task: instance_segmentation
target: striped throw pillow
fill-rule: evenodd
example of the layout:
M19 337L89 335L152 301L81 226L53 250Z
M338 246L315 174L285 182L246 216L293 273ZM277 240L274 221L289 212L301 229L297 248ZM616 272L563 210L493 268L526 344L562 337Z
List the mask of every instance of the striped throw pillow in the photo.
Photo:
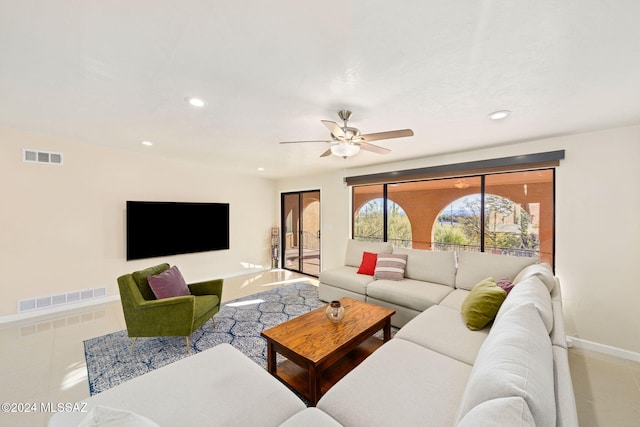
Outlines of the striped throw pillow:
M374 279L398 280L402 280L404 277L404 273L407 262L407 254L378 254L374 275Z

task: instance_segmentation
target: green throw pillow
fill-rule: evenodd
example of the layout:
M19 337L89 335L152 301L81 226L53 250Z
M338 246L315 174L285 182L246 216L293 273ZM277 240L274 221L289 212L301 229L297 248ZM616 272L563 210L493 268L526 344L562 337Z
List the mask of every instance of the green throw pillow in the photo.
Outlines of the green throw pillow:
M493 278L488 278L474 286L462 304L461 311L467 327L471 330L480 330L493 320L503 302L507 295L506 291L499 287Z

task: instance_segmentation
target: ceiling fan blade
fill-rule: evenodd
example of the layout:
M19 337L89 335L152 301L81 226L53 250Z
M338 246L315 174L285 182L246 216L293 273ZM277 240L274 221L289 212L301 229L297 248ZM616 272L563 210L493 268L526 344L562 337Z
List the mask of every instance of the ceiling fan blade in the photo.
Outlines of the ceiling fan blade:
M361 149L379 154L387 154L392 150L390 150L386 148L364 142L359 143Z
M399 130L383 132L367 134L360 136L361 140L368 143L369 142L379 140L396 138L413 136L414 134L411 129L402 129L404 130Z
M286 144L305 143L316 143L320 142L327 143L333 142L334 141L320 140L310 140L306 141L283 141L278 143L281 144Z
M334 136L339 137L345 137L345 134L341 127L336 122L325 120L321 120L321 121L330 131Z
M320 155L320 157L326 157L331 155L332 153L331 149L329 149L327 150Z

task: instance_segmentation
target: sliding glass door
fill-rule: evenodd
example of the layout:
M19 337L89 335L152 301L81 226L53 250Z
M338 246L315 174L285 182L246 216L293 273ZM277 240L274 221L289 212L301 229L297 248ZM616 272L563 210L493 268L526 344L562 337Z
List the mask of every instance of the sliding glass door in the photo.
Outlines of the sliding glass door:
M286 193L281 194L281 213L282 245L284 251L283 268L318 277L320 269L320 190L298 192Z

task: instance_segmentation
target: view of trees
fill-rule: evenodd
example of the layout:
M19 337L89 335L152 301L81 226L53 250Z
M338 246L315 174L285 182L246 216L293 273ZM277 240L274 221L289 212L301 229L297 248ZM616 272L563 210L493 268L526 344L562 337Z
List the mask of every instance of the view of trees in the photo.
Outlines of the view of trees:
M508 199L500 196L488 194L485 197L485 221L483 226L485 235L485 248L535 250L539 244L537 234L530 232L531 217L525 209ZM481 231L480 219L481 207L480 194L463 197L442 210L433 228L433 242L447 245L480 247ZM376 198L363 205L354 217L354 236L360 240L383 241L383 198ZM388 240L399 246L412 247L411 223L403 209L390 199L388 205Z
M485 248L534 249L539 245L537 234L531 233L529 229L531 218L528 212L510 200L500 196L488 194L485 197L485 220L483 225L485 236ZM481 202L479 194L463 198L455 210L452 204L445 208L439 216L434 228L434 242L460 245L479 246L481 230Z
M363 240L371 240L382 241L383 237L383 198L378 198L370 201L361 207L355 216L354 221L354 235ZM400 241L406 241L409 247L411 246L411 224L404 210L397 204L389 199L388 204L388 239L399 245L403 245Z

